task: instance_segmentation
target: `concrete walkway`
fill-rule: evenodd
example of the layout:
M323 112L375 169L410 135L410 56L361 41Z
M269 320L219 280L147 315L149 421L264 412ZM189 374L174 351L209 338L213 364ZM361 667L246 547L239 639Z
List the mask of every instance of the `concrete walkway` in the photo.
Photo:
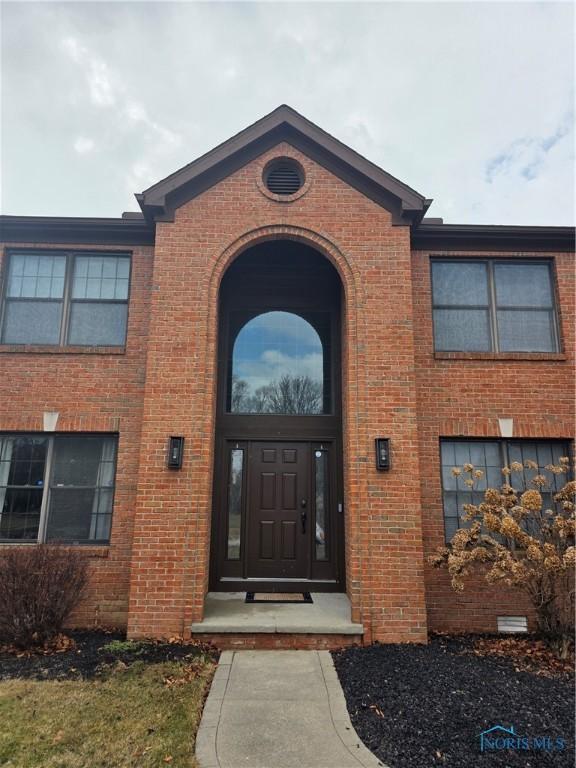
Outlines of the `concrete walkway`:
M222 653L204 711L196 742L196 756L201 768L375 768L384 765L362 745L349 720L341 687L329 651L280 651L226 651Z

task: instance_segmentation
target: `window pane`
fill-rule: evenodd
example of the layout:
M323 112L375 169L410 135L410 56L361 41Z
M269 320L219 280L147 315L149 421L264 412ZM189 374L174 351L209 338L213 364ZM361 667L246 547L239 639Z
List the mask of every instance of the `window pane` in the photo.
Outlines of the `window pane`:
M58 344L60 331L62 302L44 301L7 301L5 315L2 342L10 344Z
M23 436L0 436L0 538L11 540L36 540L37 536L43 491L45 459L48 441L43 437Z
M545 310L499 310L497 314L500 351L511 351L546 352L555 350L552 313Z
M435 349L441 351L491 351L491 344L488 310L436 309L434 313L434 329Z
M553 301L549 266L544 264L509 264L495 263L494 269L497 303L499 307L529 306L538 307L553 307Z
M87 272L89 278L100 278L102 274L102 266L103 266L101 257L88 257L88 274ZM81 257L77 257L78 259L83 258Z
M470 443L466 441L459 441L455 443L455 450L456 466L461 467L463 464L472 462L471 461Z
M115 458L114 439L107 437L65 436L67 437L57 437L55 441L51 486L91 486L100 485L99 479L100 465L102 461L113 464Z
M450 541L458 529L458 518L445 518L445 533L446 541Z
M230 470L228 496L228 524L227 557L231 560L238 560L240 557L241 533L242 480L243 478L243 463L244 451L241 449L232 449L230 456Z
M488 305L488 285L486 264L481 263L447 262L432 262L433 299L435 305Z
M21 488L8 488L0 486L0 539L20 541L33 541L37 540L43 489Z
M70 489L58 488L51 489L46 537L48 541L80 541L89 540L92 512L98 493L93 489Z
M93 257L76 256L74 262L74 271L72 293L72 299L117 299L124 300L128 298L129 259L125 257Z
M117 259L107 258L103 261L102 275L104 279L115 278L116 276Z
M127 300L128 296L128 279L117 278L115 282L114 298L118 300Z
M87 280L86 289L86 298L92 298L96 299L101 298L101 280L98 278L93 278L89 277Z
M315 509L316 513L315 530L316 560L327 560L327 543L326 539L327 531L328 484L327 469L327 451L316 450L315 453Z
M247 322L237 336L233 351L232 376L230 399L232 413L320 414L324 412L324 358L322 342L318 333L312 325L300 316L289 312L274 311L262 314Z
M28 276L35 277L38 275L39 261L39 255L24 255L20 258L22 258L24 262L24 268L23 272L24 276Z
M112 437L70 436L63 437L57 436L55 441L47 525L47 539L53 541L107 541L110 534L116 452L116 439Z
M446 517L458 518L458 512L459 514L458 505L457 493L444 492L443 496L444 500L444 513Z
M20 297L25 298L63 298L63 282L62 277L65 270L66 256L47 255L13 254L10 258L8 280L8 286L7 297L12 298Z
M445 491L452 491L456 490L457 486L457 479L452 472L452 468L456 465L452 464L452 465L442 467L442 485Z
M117 258L117 277L120 278L128 279L130 270L130 260L127 258Z
M562 488L567 479L567 475L554 475L545 468L547 464L553 463L557 464L560 456L568 455L568 445L564 443L552 442L541 442L516 441L508 443L508 452L511 462L516 461L523 464L527 461L533 461L538 465L538 469L524 468L522 473L512 473L512 485L520 489L533 488L531 481L538 474L543 475L547 478L549 485L543 489L548 496L547 506L551 505L551 495Z
M23 277L11 274L8 279L7 294L6 292L7 297L12 297L17 298L21 296L22 290L22 285Z
M75 275L73 282L72 295L75 298L86 298L87 280L86 276Z
M126 341L127 304L102 303L94 302L73 302L71 306L70 325L68 337L68 344L87 345L122 346Z
M110 535L112 504L112 493L108 491L100 491L96 489L58 489L51 490L46 536L47 541L77 542L88 541L108 541Z
M452 442L442 441L441 446L441 461L442 465L447 466L456 466L455 451L455 444Z
M101 298L106 299L115 299L115 279L103 278L101 286Z
M461 519L464 504L470 503L479 504L483 498L483 493L488 486L500 487L502 483L500 451L500 443L496 441L485 441L463 440L455 441L441 440L441 447L442 464L441 469L443 496L446 540L449 541L458 527L465 527L470 524ZM471 476L464 472L457 478L452 475L452 468L456 466L461 468L466 463L472 463L476 469L482 470L484 474L482 478L476 479L473 488L468 487L464 481Z

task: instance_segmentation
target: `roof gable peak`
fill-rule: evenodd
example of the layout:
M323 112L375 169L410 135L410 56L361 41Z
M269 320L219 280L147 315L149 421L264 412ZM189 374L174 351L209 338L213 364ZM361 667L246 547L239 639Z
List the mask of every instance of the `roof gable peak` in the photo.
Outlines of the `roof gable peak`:
M282 104L267 115L195 160L148 188L136 197L147 220L173 220L175 209L282 141L286 141L391 212L395 224L419 223L432 202L320 128L287 104Z

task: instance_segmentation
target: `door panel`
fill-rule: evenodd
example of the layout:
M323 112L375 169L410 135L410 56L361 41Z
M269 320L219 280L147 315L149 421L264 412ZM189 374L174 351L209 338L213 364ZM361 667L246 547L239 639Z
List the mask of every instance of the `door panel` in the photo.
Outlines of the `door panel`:
M281 528L281 557L286 560L294 560L296 557L296 523L291 521L283 521Z
M260 496L260 508L263 510L274 509L276 505L276 491L277 477L275 472L261 472L259 476Z
M248 578L308 578L310 569L310 544L311 540L309 514L309 443L273 444L256 442L251 444L250 457L250 488L247 504L247 549L246 574Z
M258 554L260 560L273 560L275 554L274 549L275 537L274 535L275 521L269 520L259 520L259 527L260 534L259 539L259 550Z

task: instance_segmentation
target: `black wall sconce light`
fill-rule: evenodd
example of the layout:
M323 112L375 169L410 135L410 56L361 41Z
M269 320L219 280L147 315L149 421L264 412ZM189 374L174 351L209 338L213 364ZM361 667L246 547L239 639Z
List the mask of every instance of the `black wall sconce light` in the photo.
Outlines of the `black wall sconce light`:
M389 470L391 466L390 455L390 438L375 438L376 462L376 467L378 471L385 471Z
M180 469L182 466L184 442L184 436L170 436L169 441L167 461L168 468L175 469Z

